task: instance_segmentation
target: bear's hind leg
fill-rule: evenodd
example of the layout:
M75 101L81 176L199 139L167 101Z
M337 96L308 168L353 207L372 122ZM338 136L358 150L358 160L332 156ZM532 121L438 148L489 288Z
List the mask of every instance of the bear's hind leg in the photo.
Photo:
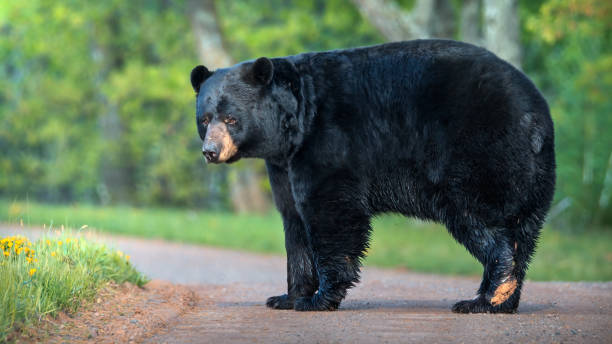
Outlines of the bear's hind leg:
M515 313L518 307L522 285L528 262L535 247L535 238L525 238L521 241L520 228L513 231L502 229L492 230L480 229L469 232L468 236L460 240L466 247L484 266L483 278L476 299L460 301L453 306L452 310L457 313Z

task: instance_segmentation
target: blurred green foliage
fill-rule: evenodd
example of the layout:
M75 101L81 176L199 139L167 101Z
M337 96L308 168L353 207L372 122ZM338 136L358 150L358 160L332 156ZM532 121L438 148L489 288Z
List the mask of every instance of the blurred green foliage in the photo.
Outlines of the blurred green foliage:
M557 180L556 205L551 212L552 220L558 226L581 228L585 226L612 226L612 99L612 2L592 0L548 0L537 11L524 17L525 28L528 39L525 70L543 91L548 99L555 124L557 163Z
M228 167L205 168L199 154L199 140L193 124L193 93L188 80L189 71L198 62L187 2L178 0L85 2L81 0L67 1L0 1L0 197L51 201L186 206L229 208ZM609 98L612 92L611 2L591 0L522 0L520 6L524 58L523 69L543 91L550 104L555 122L558 166L558 189L551 215L557 229L564 225L574 228L612 225L612 103ZM382 42L383 38L359 13L349 0L245 1L216 1L218 25L223 33L225 47L236 61L263 56L281 56L313 50L334 49ZM410 9L415 1L399 1L403 8ZM458 14L462 2L452 1Z
M198 158L199 144L190 115L193 111L193 94L188 83L188 73L196 58L189 23L185 19L185 8L179 2L170 6L165 1L106 1L102 2L68 1L53 2L36 0L24 2L1 2L0 7L0 58L3 62L0 72L0 110L1 114L0 139L3 154L0 160L0 193L56 201L84 200L96 202L107 202L112 192L113 200L149 204L153 203L194 204L205 203L208 187L204 181L210 177Z
M283 56L296 54L306 51L318 51L353 47L384 42L382 36L367 22L362 19L359 13L350 1L344 0L291 1L275 0L261 1L251 0L241 1L217 1L220 17L221 27L226 34L225 39L232 54L237 61L250 59L261 56Z

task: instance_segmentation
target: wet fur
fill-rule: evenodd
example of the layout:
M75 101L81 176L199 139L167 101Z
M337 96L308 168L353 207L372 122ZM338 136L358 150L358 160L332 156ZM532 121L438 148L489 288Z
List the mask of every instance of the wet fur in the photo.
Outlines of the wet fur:
M206 101L216 107L223 97L230 107L246 109L239 119L247 129L232 134L238 150L236 157L258 157L266 160L275 202L283 218L287 256L288 294L270 298L267 303L272 308L303 310L332 310L338 308L348 289L358 283L361 263L368 245L371 218L377 214L392 212L444 224L452 236L484 265L484 275L476 299L459 302L452 309L456 312L515 312L518 306L523 280L554 192L555 168L553 126L546 101L525 75L486 50L460 42L440 40L420 40L353 49L304 54L271 60L272 70L251 61L220 71L223 76L212 82L197 79L193 87L214 89L198 96L198 113L202 115Z

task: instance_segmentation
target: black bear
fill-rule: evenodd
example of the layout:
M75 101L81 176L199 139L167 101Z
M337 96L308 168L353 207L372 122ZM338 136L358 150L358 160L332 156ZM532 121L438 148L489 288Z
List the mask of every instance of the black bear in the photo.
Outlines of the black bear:
M555 172L553 125L546 101L525 75L487 50L464 43L446 40L417 40L351 49L308 53L278 58L261 58L214 71L198 65L191 73L191 83L197 93L196 122L206 160L211 163L232 162L244 157L265 159L275 203L283 218L287 256L287 294L268 298L267 305L272 308L311 311L337 309L349 289L359 281L360 268L371 232L370 218L378 213L393 212L444 224L452 236L484 265L484 275L475 299L458 302L451 308L456 312L516 312L523 280L554 192Z

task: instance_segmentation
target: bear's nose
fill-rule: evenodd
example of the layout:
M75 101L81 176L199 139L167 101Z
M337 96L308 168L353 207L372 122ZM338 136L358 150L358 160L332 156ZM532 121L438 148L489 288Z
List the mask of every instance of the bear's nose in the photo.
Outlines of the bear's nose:
M218 157L217 158L217 153L212 151L204 151L203 153L207 161L208 162L212 162L216 161Z
M215 162L218 160L219 156L219 151L217 146L211 142L209 142L203 146L202 150L206 160L208 163Z

